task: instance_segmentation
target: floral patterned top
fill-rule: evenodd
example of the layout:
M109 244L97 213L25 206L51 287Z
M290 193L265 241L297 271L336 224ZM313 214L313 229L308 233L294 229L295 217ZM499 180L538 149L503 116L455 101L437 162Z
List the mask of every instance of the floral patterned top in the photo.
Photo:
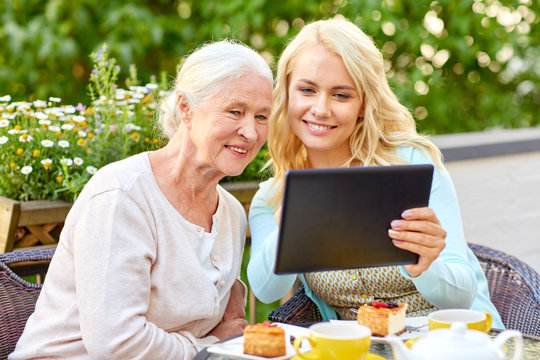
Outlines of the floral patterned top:
M391 301L395 303L409 303L408 316L424 316L437 308L420 294L411 280L403 277L398 266L379 267L308 273L305 275L306 282L315 293L324 301L335 309L341 319L356 319L356 313L350 310L357 310L361 305L368 304L375 300Z

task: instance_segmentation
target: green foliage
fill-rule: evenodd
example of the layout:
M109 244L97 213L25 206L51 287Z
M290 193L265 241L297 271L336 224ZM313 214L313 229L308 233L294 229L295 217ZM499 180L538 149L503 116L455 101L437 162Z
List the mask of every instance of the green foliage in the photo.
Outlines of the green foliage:
M267 304L263 303L256 299L255 300L256 322L262 322L268 319L268 314L275 309L280 306L279 300L275 302ZM241 269L240 278L245 284L249 284L247 277L247 266L249 261L251 248L248 244L244 249ZM250 298L251 294L248 294L248 298L246 310L246 320L250 321L249 316L251 311L251 307Z
M159 100L164 93L163 86L151 82L143 86L132 86L127 89L119 88L116 84L119 68L104 47L98 52L91 55L94 65L89 86L92 102L92 107L86 107L80 103L76 106L70 105L61 105L61 98L50 97L48 101L38 100L32 102L24 101L11 101L10 95L0 97L0 195L18 200L49 200L62 199L73 202L90 178L98 169L110 163L141 152L154 149L160 146L160 141L155 135L153 114ZM132 73L132 83L136 76Z
M536 115L540 102L540 65L539 0L463 0L459 1L393 0L294 0L286 1L264 0L176 0L99 1L89 0L0 0L0 92L0 96L9 94L16 100L36 100L58 95L68 103L89 103L86 85L92 69L92 61L86 55L98 51L102 43L107 43L121 69L118 76L138 83L129 71L130 65L135 64L142 79L160 73L175 74L180 58L204 42L229 37L236 38L254 47L273 65L287 42L306 22L336 16L347 17L373 37L387 61L387 72L391 85L400 99L414 114L422 132L432 134L475 131L496 127L519 127L540 125L540 118ZM254 172L251 164L245 174Z

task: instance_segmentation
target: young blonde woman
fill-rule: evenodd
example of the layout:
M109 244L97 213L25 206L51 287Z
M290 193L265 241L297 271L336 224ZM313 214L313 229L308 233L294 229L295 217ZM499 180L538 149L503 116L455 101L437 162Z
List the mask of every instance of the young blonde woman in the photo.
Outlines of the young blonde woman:
M391 90L385 76L383 57L370 38L351 22L344 20L326 20L312 23L304 27L285 49L279 61L270 122L268 143L274 177L263 183L254 198L250 209L249 222L252 239L251 259L248 268L248 279L255 294L262 302L271 302L283 297L297 279L297 275L277 275L273 273L285 172L290 169L361 166L383 166L399 164L435 164L429 207L405 210L401 218L393 221L388 231L389 239L397 247L418 253L418 264L298 274L307 294L318 306L324 319L339 318L355 318L352 310L375 299L409 303L409 316L420 316L438 308L471 308L492 313L494 327L503 327L499 314L490 300L486 279L476 258L467 245L463 231L457 197L451 180L443 165L439 149L427 138L417 133L414 119Z

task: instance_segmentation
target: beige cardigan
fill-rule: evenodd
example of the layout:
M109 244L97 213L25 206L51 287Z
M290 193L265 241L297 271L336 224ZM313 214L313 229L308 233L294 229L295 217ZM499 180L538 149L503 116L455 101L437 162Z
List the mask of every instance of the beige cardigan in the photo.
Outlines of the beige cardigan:
M219 205L215 215L211 233L205 233L203 229L186 221L172 206L161 192L152 173L147 152L107 166L94 175L69 213L34 313L30 318L13 354L8 358L12 360L32 358L107 359L190 359L204 347L216 341L215 337L206 335L221 319L227 304L231 287L239 274L247 224L243 208L235 198L219 186Z

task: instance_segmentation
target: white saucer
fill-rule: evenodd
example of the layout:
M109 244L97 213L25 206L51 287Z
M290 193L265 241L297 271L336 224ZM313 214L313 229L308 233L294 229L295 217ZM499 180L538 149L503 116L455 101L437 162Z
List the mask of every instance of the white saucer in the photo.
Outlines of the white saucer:
M401 340L407 340L413 338L424 336L428 333L428 321L427 316L421 316L419 317L414 317L406 318L406 322L407 330L403 333L398 336ZM372 336L371 338L373 342L382 343L386 342L385 337L380 337ZM330 320L330 322L344 322L357 323L356 320Z

